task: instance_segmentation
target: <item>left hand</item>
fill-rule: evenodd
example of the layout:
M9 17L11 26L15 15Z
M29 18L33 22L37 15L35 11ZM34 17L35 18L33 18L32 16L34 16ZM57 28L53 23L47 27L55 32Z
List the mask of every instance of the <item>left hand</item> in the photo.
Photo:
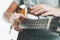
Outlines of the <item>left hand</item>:
M38 16L42 15L40 16L46 16L50 15L58 17L60 16L60 11L57 9L50 6L43 4L39 4L41 5L37 5L31 8L31 10L32 8L31 13Z

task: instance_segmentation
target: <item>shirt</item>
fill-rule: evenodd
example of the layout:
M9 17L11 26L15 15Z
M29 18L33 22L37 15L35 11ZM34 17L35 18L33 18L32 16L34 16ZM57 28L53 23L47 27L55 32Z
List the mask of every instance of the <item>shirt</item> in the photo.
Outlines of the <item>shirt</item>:
M54 7L59 7L59 0L14 0L19 6L22 2L23 3L28 7L29 7L40 4L47 4Z

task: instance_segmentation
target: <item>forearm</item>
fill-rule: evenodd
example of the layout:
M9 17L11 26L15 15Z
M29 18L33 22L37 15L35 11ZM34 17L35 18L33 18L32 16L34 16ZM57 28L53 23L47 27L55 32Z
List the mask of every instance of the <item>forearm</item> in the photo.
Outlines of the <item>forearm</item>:
M7 22L11 22L9 21L12 14L13 13L11 13L7 11L7 13L6 11L3 15L3 19Z
M13 1L9 8L5 11L3 15L3 19L8 22L11 22L9 21L11 16L15 11L17 9L18 5Z

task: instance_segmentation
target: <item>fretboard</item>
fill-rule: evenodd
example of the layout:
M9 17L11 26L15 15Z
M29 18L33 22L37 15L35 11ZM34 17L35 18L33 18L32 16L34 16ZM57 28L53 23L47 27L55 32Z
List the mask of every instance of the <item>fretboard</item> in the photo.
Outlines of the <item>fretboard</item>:
M22 20L22 23L20 25L21 28L26 29L47 29L47 26L49 26L49 18L40 18L36 20Z

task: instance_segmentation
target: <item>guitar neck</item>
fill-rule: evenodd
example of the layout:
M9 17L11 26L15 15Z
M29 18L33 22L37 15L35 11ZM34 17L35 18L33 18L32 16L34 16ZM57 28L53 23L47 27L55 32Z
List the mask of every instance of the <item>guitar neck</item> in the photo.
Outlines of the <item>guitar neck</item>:
M40 15L39 19L35 20L22 20L22 23L20 25L21 28L22 26L23 30L26 26L26 29L48 29L49 27L48 26L50 25L51 19L47 17L41 17ZM23 28L23 27L24 27L24 28Z

